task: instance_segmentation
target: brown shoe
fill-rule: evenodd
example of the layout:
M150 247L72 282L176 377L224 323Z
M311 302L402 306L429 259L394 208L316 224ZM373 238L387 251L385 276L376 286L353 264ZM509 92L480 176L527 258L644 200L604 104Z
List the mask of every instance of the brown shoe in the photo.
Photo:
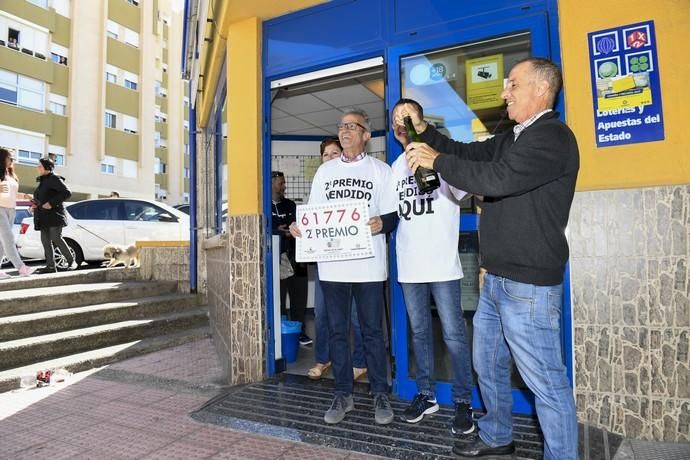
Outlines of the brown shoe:
M358 380L367 374L367 368L361 368L353 367L353 375L354 381Z
M331 367L331 362L325 363L318 363L308 371L308 377L313 380L320 380L323 375L329 371Z

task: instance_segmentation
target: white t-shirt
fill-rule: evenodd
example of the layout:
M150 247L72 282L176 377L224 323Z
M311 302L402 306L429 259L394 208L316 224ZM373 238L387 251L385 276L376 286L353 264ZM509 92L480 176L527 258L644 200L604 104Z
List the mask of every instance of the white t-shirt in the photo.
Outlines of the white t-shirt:
M0 207L6 208L15 209L18 191L18 183L13 177L6 173L5 180L0 182Z
M422 283L448 281L463 278L463 273L458 252L460 207L459 202L467 193L451 186L441 178L441 186L430 193L419 195L414 176L409 168L404 155L400 155L392 165L398 209L400 219L396 236L396 248L398 275L398 281L404 283Z
M351 163L336 159L326 162L319 167L312 182L309 204L316 204L340 200L367 200L369 204L369 216L373 217L388 214L396 211L397 205L395 197L391 169L386 163L367 155L361 160ZM374 256L370 258L339 261L318 262L319 277L321 281L342 282L368 282L385 281L387 277L387 256L385 235L379 234L373 237Z

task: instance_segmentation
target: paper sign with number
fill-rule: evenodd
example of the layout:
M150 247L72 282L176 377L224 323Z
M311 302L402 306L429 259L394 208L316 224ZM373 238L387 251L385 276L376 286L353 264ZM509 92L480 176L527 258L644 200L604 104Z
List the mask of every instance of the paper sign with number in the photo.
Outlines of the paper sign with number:
M316 262L359 259L374 256L370 227L366 224L369 220L368 205L365 200L358 201L340 201L311 205L297 205L296 221L302 233L302 237L296 239L296 262Z

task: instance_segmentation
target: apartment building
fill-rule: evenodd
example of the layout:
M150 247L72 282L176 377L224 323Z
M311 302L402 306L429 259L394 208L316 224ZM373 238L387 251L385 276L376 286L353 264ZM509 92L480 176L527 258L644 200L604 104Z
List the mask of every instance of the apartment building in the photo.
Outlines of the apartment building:
M187 106L184 83L179 78L182 18L174 0L0 0L0 145L17 150L20 190L30 192L35 186L35 166L41 157L49 156L57 163L56 171L66 178L76 200L108 196L112 190L129 197L155 198L172 205L187 201L188 189Z

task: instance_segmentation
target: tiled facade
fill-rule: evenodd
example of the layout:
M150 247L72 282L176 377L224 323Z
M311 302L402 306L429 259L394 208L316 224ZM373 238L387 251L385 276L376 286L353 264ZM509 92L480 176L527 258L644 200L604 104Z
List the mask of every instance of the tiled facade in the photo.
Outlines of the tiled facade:
M228 234L216 237L222 242L206 249L207 265L207 288L213 337L224 368L229 376L229 383L234 385L259 381L264 378L266 340L264 336L265 306L262 260L263 254L261 243L262 227L261 216L255 215L247 216L229 216L227 224Z
M690 259L690 185L643 189L576 193L570 218L571 266L574 312L576 393L579 420L634 438L674 441L690 441L690 283L688 279L688 263Z

